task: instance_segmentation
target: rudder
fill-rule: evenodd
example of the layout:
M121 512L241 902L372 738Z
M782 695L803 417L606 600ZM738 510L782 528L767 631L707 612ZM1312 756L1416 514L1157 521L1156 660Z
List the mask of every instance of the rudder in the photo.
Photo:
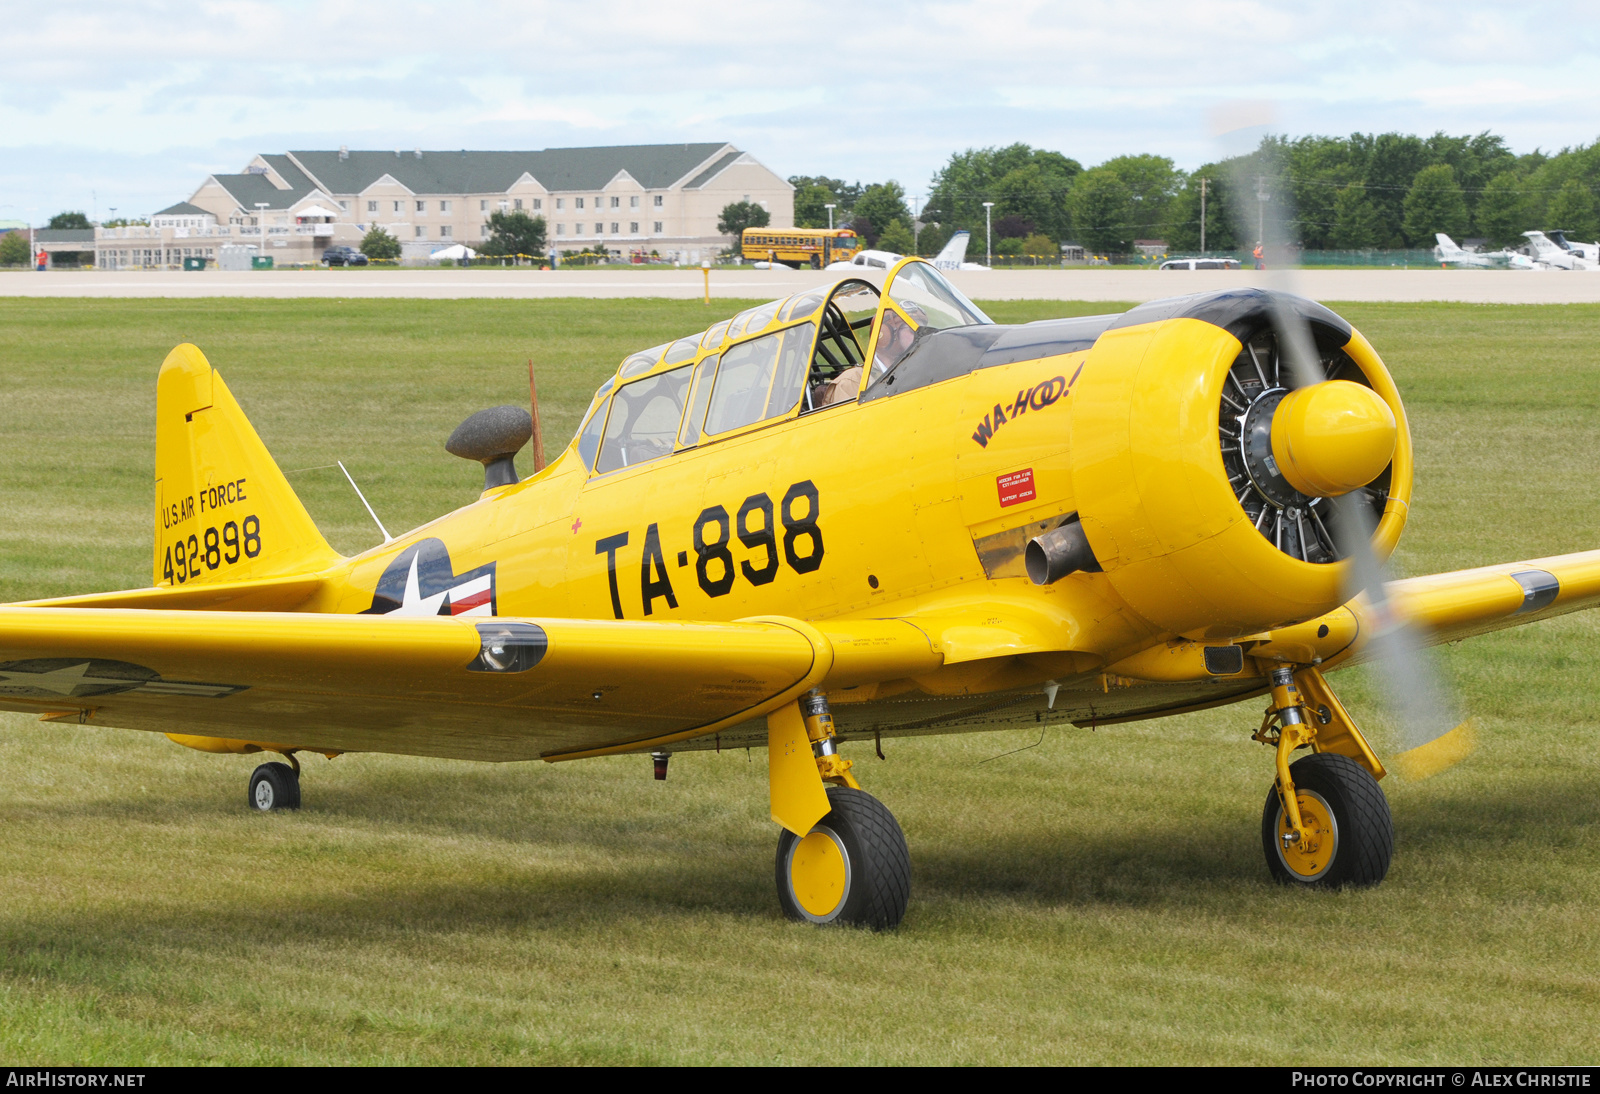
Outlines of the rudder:
M236 582L321 571L340 557L327 543L223 381L198 348L186 343L175 348L162 364L157 383L157 402L153 584L157 586Z

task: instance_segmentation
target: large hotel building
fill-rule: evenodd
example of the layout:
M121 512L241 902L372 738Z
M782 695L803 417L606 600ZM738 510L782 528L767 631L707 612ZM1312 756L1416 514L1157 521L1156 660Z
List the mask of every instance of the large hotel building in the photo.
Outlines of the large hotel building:
M477 246L490 235L486 220L493 211L518 209L546 219L549 250L576 251L598 245L622 254L641 253L697 263L733 241L715 227L724 206L746 200L765 206L776 228L793 224L793 186L748 154L727 143L551 149L521 152L449 151L301 151L256 155L241 173L210 175L187 200L153 215L150 226L95 230L96 266L117 268L179 265L185 257L217 258L220 247L231 244L253 245L279 265L317 262L326 248L339 243L357 246L370 228L382 227L401 242L403 260L416 261L454 243Z

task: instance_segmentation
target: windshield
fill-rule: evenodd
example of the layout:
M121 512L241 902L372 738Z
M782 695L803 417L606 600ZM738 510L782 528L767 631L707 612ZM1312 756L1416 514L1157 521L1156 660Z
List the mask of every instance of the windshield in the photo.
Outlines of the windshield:
M946 280L930 264L915 262L901 267L887 288L889 298L907 314L918 326L939 329L993 323L991 319Z

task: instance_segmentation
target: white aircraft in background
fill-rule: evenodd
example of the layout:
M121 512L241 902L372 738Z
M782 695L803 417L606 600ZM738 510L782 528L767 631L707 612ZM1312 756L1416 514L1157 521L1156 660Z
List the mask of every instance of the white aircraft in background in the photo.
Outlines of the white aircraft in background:
M932 260L932 264L941 271L987 271L990 267L964 261L970 238L970 232L963 230L955 233L936 257ZM850 260L831 263L825 269L834 271L864 268L890 269L905 256L896 253L881 250L863 249Z
M933 260L933 265L938 269L944 271L986 271L991 268L981 264L964 261L970 240L970 232L962 230L953 234L947 244Z
M1559 246L1540 231L1528 231L1521 234L1529 241L1528 246L1532 253L1532 259L1538 265L1546 268L1593 271L1600 268L1600 263L1593 262L1572 251L1566 250Z
M1592 264L1600 267L1600 243L1585 243L1568 241L1564 230L1552 230L1547 233L1550 239L1560 248L1579 257Z
M1451 237L1444 233L1436 233L1435 258L1443 264L1483 268L1498 268L1506 266L1528 269L1533 268L1533 261L1525 255L1509 251L1483 252L1468 251L1457 245Z

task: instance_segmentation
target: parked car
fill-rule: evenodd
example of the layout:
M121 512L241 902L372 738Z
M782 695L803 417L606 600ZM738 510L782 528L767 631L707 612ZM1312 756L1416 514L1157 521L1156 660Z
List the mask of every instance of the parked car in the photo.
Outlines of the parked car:
M323 253L322 260L327 266L367 266L369 261L366 255L355 248L344 245L327 248Z
M1185 258L1167 260L1161 264L1160 269L1203 270L1235 270L1240 268L1240 261L1232 259Z

